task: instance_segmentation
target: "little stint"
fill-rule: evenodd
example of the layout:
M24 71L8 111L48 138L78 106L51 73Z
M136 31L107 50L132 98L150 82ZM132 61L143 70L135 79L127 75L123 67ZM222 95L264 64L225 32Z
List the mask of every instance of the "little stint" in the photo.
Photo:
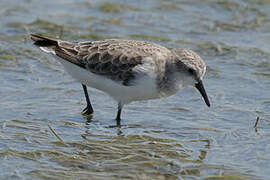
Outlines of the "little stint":
M33 41L35 45L45 52L54 55L60 62L71 76L76 79L82 84L86 99L87 104L86 108L82 111L82 115L89 115L93 113L93 109L87 91L87 86L100 90L108 94L118 102L118 110L116 118L118 124L120 124L121 117L121 111L124 105L134 101L162 98L172 95L176 93L187 85L194 86L200 92L207 106L211 106L202 82L206 69L204 61L193 51L179 48L170 50L162 46L150 42L118 39L108 39L99 41L71 42L53 39L32 33L30 37Z

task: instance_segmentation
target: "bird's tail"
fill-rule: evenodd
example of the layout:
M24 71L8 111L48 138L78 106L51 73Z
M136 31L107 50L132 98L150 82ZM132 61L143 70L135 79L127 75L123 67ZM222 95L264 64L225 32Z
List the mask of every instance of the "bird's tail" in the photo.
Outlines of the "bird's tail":
M83 68L85 68L85 65L82 63L80 61L77 57L78 51L75 50L74 47L77 44L65 41L57 40L39 35L35 34L30 34L30 39L34 42L33 44L37 46L43 51L57 56L63 59Z
M30 34L30 39L34 42L33 44L40 47L56 46L58 46L58 44L57 40L55 40L50 38L35 34Z

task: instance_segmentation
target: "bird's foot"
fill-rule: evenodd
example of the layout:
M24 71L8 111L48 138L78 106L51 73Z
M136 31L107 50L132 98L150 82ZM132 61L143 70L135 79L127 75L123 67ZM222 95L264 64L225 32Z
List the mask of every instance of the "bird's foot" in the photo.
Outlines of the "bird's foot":
M91 106L86 106L86 109L85 107L81 113L82 115L87 116L93 116L93 110Z

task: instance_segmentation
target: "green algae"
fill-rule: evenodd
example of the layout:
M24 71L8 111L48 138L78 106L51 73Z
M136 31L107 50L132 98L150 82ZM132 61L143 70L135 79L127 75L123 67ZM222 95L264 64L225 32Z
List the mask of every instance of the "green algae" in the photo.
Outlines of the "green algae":
M256 17L249 21L245 23L246 27L246 28L250 29L254 28L253 29L257 28L263 24L264 24L266 20L264 16L256 16Z
M16 57L9 55L2 55L1 54L0 59L5 60L9 60L13 61L16 60Z
M11 22L7 23L8 28L9 27L16 28L21 28L25 26L25 24L20 22Z
M111 18L103 20L102 23L107 24L120 25L121 21L121 18L119 17L113 17L115 18Z
M37 18L39 19L37 19L33 22L29 24L28 25L28 26L33 27L38 27L42 29L47 29L45 30L54 31L56 30L60 31L63 27L63 26L49 21L41 19Z
M170 38L161 36L146 35L140 34L132 34L128 36L132 37L131 38L144 40L148 40L161 41L170 41Z
M240 5L238 3L230 1L226 1L222 0L223 1L218 1L218 4L222 6L224 8L231 11L236 10L238 9Z
M234 23L236 24L234 24L227 22L218 22L217 21L216 26L224 30L233 31L240 31L244 29L245 28L241 25Z
M269 0L248 0L248 1L261 4L269 4L270 2Z
M269 73L267 72L255 72L252 74L259 76L261 76L265 78L270 79L270 71Z
M139 10L139 8L132 6L127 5L113 2L106 2L100 5L100 10L105 13L117 13L124 10L134 10L132 11L136 10L135 11Z
M11 22L7 23L7 26L13 28L18 29L16 30L20 29L24 31L29 34L31 32L35 31L42 32L43 35L54 36L60 37L60 39L64 32L71 32L75 30L78 30L78 27L70 25L65 25L54 23L54 22L38 18L37 19L30 23L15 22Z
M87 34L81 34L74 37L72 38L75 39L81 39L96 40L101 40L105 39L105 37L97 34L91 33Z
M201 42L199 43L195 43L195 44L201 53L213 56L224 56L226 55L235 56L237 52L236 53L236 48L234 47L229 46L223 43L209 42Z
M269 104L270 102L270 100L265 100L261 103L264 104Z
M92 16L86 16L88 17L83 17L82 20L86 22L90 22L96 19L96 17Z
M205 180L245 180L246 178L245 177L233 176L211 176L213 177L209 177L202 179Z
M185 108L177 107L173 108L169 108L172 110L181 111L185 112L189 112L191 111Z
M162 4L158 7L156 8L159 10L179 10L182 8L178 8L180 7L176 4L171 2L162 2Z
M91 2L87 1L82 1L84 2L76 2L76 6L77 5L91 9L92 8L94 7L92 6Z

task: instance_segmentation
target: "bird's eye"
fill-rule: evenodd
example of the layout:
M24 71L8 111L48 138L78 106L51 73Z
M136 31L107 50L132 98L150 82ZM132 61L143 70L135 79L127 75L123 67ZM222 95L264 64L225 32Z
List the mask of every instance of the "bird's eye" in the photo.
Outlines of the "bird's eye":
M190 68L189 67L188 71L190 74L194 74L195 70Z

